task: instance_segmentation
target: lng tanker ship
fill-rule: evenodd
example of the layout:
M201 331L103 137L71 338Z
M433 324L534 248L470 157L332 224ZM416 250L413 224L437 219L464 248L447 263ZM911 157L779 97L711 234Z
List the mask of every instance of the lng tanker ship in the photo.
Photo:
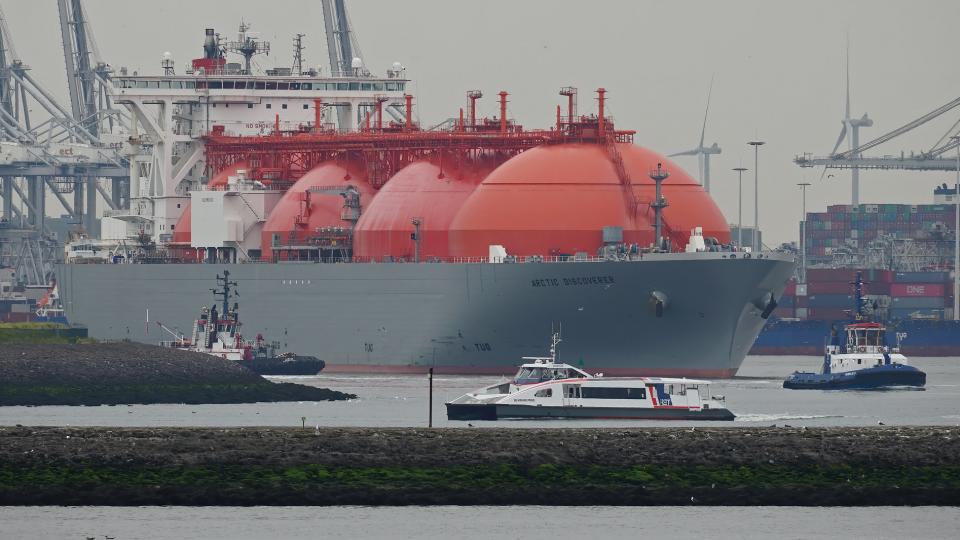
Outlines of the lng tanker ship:
M469 91L466 110L433 128L423 129L416 121L403 67L396 62L385 78L372 76L359 58L332 76L287 67L252 74L249 56L262 49L242 26L237 47L227 47L213 30L207 30L202 54L184 74L176 73L173 60L165 56L163 76L119 74L113 78L113 101L130 109L133 134L123 148L131 158L131 207L106 212L100 240L82 239L67 246L67 262L56 269L62 302L68 320L88 326L91 337L157 342L155 321L191 321L216 275L226 270L239 283L248 331L279 337L287 348L325 360L327 371L422 371L432 367L448 373L510 373L518 357L537 355L552 325L564 325L564 361L590 371L628 375L718 377L734 375L793 272L792 254L752 253L731 243L726 219L699 183L666 157L633 143L634 131L618 130L604 111L607 90L598 88L596 112L578 113L576 88L561 88L566 108L556 105L556 123L547 129L527 130L509 118L507 92L500 91L496 117L478 116L479 90ZM245 54L245 64L226 62L231 49Z

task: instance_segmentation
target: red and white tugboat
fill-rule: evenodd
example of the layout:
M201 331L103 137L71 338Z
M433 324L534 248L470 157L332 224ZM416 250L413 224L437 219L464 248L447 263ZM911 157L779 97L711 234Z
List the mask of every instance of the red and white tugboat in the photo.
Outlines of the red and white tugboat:
M164 330L174 336L175 340L159 342L161 346L209 354L236 362L259 374L266 375L315 375L325 367L324 361L311 356L301 356L290 353L275 354L280 344L276 342L268 343L262 334L258 334L253 342L245 340L240 330L239 307L236 301L230 309L230 301L236 293L237 282L229 280L230 271L224 271L223 276L217 275L217 288L211 290L221 305L221 310L217 310L217 304L201 308L200 316L194 323L192 333L190 337L175 332L158 322Z

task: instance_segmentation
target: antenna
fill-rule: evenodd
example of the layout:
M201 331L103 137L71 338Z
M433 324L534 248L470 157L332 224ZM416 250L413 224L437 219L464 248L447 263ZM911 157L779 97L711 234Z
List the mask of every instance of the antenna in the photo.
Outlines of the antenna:
M293 66L295 73L299 76L303 74L303 50L305 50L302 39L306 35L298 32L294 38L294 47Z
M244 57L245 63L245 69L244 74L251 75L251 61L254 56L260 54L269 55L270 49L270 43L265 41L261 41L247 33L251 28L249 24L241 22L239 28L239 32L237 41L227 42L223 47L224 52L232 52L240 54Z
M229 302L233 296L239 296L239 292L237 290L238 282L229 280L230 272L225 269L222 277L218 274L216 277L217 287L222 287L222 290L215 288L209 290L222 302L222 312L225 316L229 311Z

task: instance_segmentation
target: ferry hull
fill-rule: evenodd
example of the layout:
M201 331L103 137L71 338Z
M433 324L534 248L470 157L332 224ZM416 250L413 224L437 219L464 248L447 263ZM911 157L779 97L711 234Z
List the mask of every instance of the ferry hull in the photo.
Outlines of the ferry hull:
M763 325L762 313L771 298L778 298L793 270L793 258L782 253L735 260L724 253L651 254L638 261L501 264L402 263L382 264L176 264L60 265L58 275L64 307L69 321L88 326L91 337L155 343L165 338L155 323L187 330L198 308L213 301L209 290L217 274L226 270L238 282L244 333L251 336L259 332L281 341L284 349L324 359L327 372L423 372L430 368L445 373L511 374L520 357L541 354L553 326L563 324L562 360L592 372L629 376L729 377L735 374ZM654 291L667 300L658 316Z
M735 415L726 408L706 408L702 410L692 410L684 408L648 408L614 407L548 406L493 404L463 404L447 403L447 420L474 420L566 418L571 419L614 419L730 421L735 420Z

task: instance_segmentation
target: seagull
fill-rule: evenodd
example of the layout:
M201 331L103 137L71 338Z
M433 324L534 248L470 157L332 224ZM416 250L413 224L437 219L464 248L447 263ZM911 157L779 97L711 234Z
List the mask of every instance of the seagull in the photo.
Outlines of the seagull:
M885 425L882 421L878 421L877 424L881 426Z
M468 423L468 425L467 423L468 427L474 427L472 423Z

